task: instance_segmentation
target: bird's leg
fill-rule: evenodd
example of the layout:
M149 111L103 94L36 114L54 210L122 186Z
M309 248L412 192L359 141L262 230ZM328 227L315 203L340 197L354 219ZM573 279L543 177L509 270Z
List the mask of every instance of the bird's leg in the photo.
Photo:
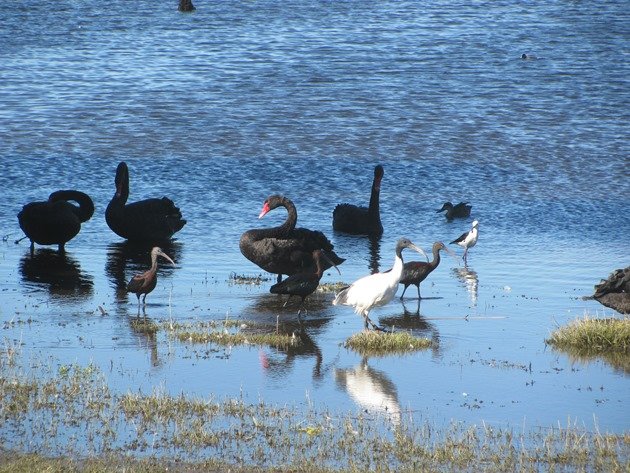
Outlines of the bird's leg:
M143 299L143 306L146 306L146 298L147 294L144 294Z
M34 241L31 240L30 248L30 252L32 256L34 254L35 246Z
M421 298L420 291L420 285L418 284L417 288L418 292L417 290L418 294L418 300L422 299Z
M61 254L65 253L65 243L60 243L58 246L58 252Z
M408 286L406 285L404 288L404 289L400 297L401 301L402 300L405 292Z
M280 283L282 280L282 274L278 274L277 279L277 283Z

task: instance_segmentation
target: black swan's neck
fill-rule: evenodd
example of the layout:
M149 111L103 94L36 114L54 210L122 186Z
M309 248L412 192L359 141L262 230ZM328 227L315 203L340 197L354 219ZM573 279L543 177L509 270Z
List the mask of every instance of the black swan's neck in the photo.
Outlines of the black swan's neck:
M85 222L91 218L95 210L93 201L88 195L82 192L73 190L62 190L52 193L49 197L49 202L68 201L73 201L79 204L78 208L75 207L73 211L77 217L81 222Z

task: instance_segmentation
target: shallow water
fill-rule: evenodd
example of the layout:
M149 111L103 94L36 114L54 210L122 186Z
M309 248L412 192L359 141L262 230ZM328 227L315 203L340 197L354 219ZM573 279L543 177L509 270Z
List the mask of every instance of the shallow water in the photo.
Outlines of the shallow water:
M46 2L0 6L0 79L0 154L4 195L0 216L6 241L0 246L0 279L5 340L22 340L22 357L47 356L59 364L94 362L106 372L111 385L118 391L162 389L200 395L243 396L248 400L388 412L394 422L406 413L447 426L451 420L517 426L547 426L570 421L619 433L628 429L628 375L600 360L577 362L543 344L553 329L585 313L612 316L616 313L582 297L615 268L628 266L630 223L627 214L630 105L628 90L628 24L623 1L587 5L562 1L543 6L391 3L268 2L197 4L197 12L183 16L170 4L115 2ZM300 226L325 231L346 263L322 280L351 282L373 270L391 267L396 239L406 235L428 252L434 240L451 241L469 228L473 217L480 221L480 241L470 252L468 268L448 256L422 286L422 303L410 286L403 304L397 299L373 313L375 319L439 340L439 348L411 355L364 359L341 346L345 339L362 328L362 321L347 307L331 306L332 294L318 294L309 300L305 347L293 350L193 346L134 332L129 322L137 313L136 300L117 288L148 263L147 250L127 246L105 225L104 210L114 191L114 171L122 158L130 164L131 200L168 195L180 206L188 223L167 250L178 266L160 268L158 287L148 298L147 315L156 320L243 319L297 327L296 306L268 293L273 277L256 286L231 284L230 274L257 276L261 271L240 254L237 243L243 230L282 223L283 209L256 220L265 196L280 192L295 200ZM92 195L97 211L61 257L43 248L30 255L27 242L13 244L21 235L16 216L22 205L62 188L76 188ZM380 199L385 232L379 244L332 232L331 211L338 202L367 204L373 166L379 162L386 168ZM467 200L474 206L472 219L448 222L434 211L446 200ZM522 52L536 54L536 60L520 60Z

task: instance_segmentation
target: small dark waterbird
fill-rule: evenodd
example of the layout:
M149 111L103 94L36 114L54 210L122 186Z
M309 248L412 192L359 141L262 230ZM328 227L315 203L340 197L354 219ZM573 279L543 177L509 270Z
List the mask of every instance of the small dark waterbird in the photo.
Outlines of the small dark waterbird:
M143 295L143 305L146 305L146 296L155 289L157 282L157 269L158 265L157 260L158 256L160 256L168 261L173 265L175 265L174 261L158 247L153 247L150 254L151 258L151 265L150 269L143 273L134 275L127 285L127 291L131 293L135 293L138 299L138 303L140 306L140 296Z
M438 213L446 211L445 216L448 221L452 220L455 218L466 218L470 216L471 212L472 206L466 202L461 202L455 205L450 202L445 202L441 208L435 212Z
M478 238L478 226L479 224L477 220L472 221L472 227L470 231L466 232L461 235L456 239L450 242L450 244L456 244L464 248L464 252L463 259L466 264L467 260L467 253L469 249L473 247L476 243Z
M315 263L315 267L308 268L302 272L294 274L282 281L274 285L270 288L270 292L276 294L285 294L290 295L283 307L287 305L292 296L297 296L301 297L301 303L298 312L299 319L306 298L316 290L323 274L325 264L332 265L340 274L339 270L322 250L315 250L312 255Z
M360 315L364 318L364 325L366 330L371 326L375 329L380 329L369 319L369 312L375 307L382 306L390 302L396 294L401 276L403 272L403 266L402 251L406 248L412 249L428 258L425 252L414 244L408 238L402 238L398 240L395 251L395 261L392 269L385 272L376 273L364 277L356 281L346 288L339 292L333 302L334 305L344 305L353 306L356 313Z
M431 262L413 261L404 263L402 276L399 283L404 285L404 289L400 297L402 299L409 285L414 285L417 287L418 299L421 299L420 290L420 283L426 279L431 272L437 268L440 263L440 250L444 250L450 254L454 254L443 244L445 243L438 241L433 244L432 251L433 259Z
M384 173L383 167L380 164L374 167L374 177L371 190L371 194L368 208L349 204L348 203L338 204L333 211L333 229L339 231L351 234L375 236L380 237L383 232L383 228L380 217L380 207L379 200L381 183Z
M288 213L287 218L283 224L277 227L248 230L242 234L239 244L241 252L246 258L264 270L278 275L277 283L281 281L283 274L290 275L302 272L307 268L314 268L313 251L318 250L324 250L332 264L325 261L323 267L324 271L333 265L339 265L346 260L339 257L333 250L334 246L322 232L301 228L295 228L297 221L297 210L292 201L284 196L272 195L266 199L258 218L263 218L268 212L279 207L284 207Z
M26 204L17 215L20 227L31 242L31 252L33 252L35 243L42 245L58 245L59 252L65 251L65 244L77 235L81 228L81 224L91 218L94 212L94 205L92 199L85 193L74 190L59 190L49 195L48 201L33 202ZM71 201L78 203L78 206L71 203Z
M131 241L159 242L169 240L176 232L182 229L186 222L182 217L180 209L176 207L173 201L166 197L148 199L126 204L129 196L129 170L125 162L121 162L117 168L115 180L116 191L106 210L106 221L111 230L121 237Z

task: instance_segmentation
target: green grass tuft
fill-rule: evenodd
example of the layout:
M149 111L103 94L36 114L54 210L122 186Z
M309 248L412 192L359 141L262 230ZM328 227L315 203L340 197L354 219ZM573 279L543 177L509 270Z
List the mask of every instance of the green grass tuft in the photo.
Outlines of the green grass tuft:
M407 353L430 348L435 344L432 340L425 338L421 338L415 337L408 332L401 332L389 333L374 331L364 331L353 335L345 342L345 346L354 350L364 356L368 356Z
M575 320L569 324L554 331L546 342L555 347L563 349L574 349L581 350L585 352L598 353L613 351L628 353L630 350L630 319L625 318L621 319L612 318L600 319L586 316L583 318Z

